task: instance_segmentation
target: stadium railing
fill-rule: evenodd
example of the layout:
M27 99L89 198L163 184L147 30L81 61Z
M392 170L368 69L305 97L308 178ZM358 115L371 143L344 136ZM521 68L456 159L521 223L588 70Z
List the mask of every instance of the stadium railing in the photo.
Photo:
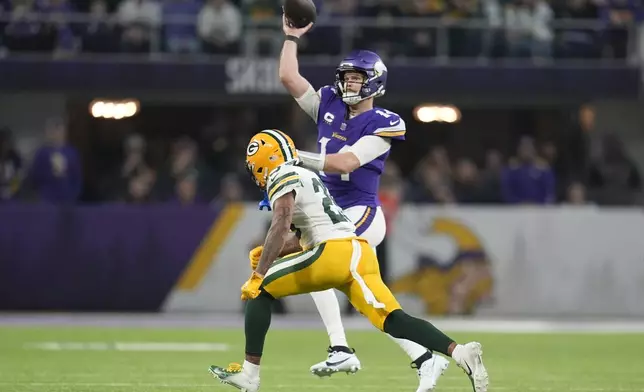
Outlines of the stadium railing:
M337 17L329 18L321 17L308 35L302 49L302 56L337 56L357 47L374 49L384 53L385 57L395 57L399 59L431 59L444 62L474 62L491 58L512 58L509 48L508 36L523 30L502 24L494 25L487 19L452 19L448 22L438 18L389 18ZM622 26L611 26L607 22L595 19L556 19L546 24L553 38L549 40L526 39L518 47L524 52L523 57L530 58L533 63L578 59L604 65L611 63L641 64L644 53L644 24L634 23ZM264 56L276 56L282 43L281 18L271 18L260 20L245 18L243 22L243 32L237 49L225 55ZM41 23L48 24L58 31L68 28L75 40L75 46L66 52L68 56L85 56L90 55L82 50L83 27L98 21L84 13L72 13L52 19L52 15L33 13L20 21L37 24ZM143 53L157 55L168 53L164 33L169 26L184 25L196 25L196 18L176 16L164 19L160 25L152 26L150 45ZM9 13L0 14L0 57L34 55L24 51L7 48L9 32L8 26L14 21ZM123 53L117 43L108 53L121 53L119 59L140 58L141 53ZM113 26L120 26L114 14L105 20ZM575 44L575 38L587 39L587 45ZM196 55L218 55L205 52L201 46ZM114 30L114 41L120 41L118 30ZM426 44L414 43L414 39L424 40ZM268 49L260 53L262 42ZM423 35L416 38L415 33ZM41 54L48 51L38 50Z

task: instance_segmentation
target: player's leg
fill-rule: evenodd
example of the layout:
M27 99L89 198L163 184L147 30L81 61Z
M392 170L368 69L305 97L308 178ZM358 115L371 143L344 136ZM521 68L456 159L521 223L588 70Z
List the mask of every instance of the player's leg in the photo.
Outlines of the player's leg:
M432 353L422 346L414 342L408 340L396 338L388 334L389 338L393 340L412 360L411 367L416 369L420 385L418 389L420 391L425 390L424 385L430 385L434 383L436 369L434 369L436 361L432 360ZM356 232L361 237L367 240L375 252L378 245L383 241L386 234L386 221L381 207L365 211L364 217L357 217L354 221L357 228Z
M364 315L378 328L382 331L385 320L388 314L401 307L392 295L387 295L388 290L384 284L377 270L377 261L374 261L375 267L371 270L376 271L364 276L357 276L352 282L342 289L349 298L353 306ZM426 348L412 341L396 338L387 333L390 338L403 347L407 345L412 348L421 347L422 351L420 364L415 366L418 370L419 382L417 392L426 392L433 391L439 378L448 367L449 362L441 356L435 356Z
M245 309L245 335L246 339L245 354L245 360L242 365L235 363L231 363L227 367L211 366L210 371L212 375L223 383L234 386L244 392L258 392L260 385L260 363L266 335L270 326L274 299L267 291L263 290L257 298L247 301Z
M355 353L355 350L348 347L346 336L342 322L339 302L333 289L311 293L319 313L323 321L329 337L330 345L327 351L327 358L323 361L317 363L310 367L311 373L320 377L329 376L338 372L343 372L349 374L354 374L361 369L361 364Z
M452 357L466 373L472 382L475 392L487 392L488 377L482 362L482 351L479 343L473 342L464 345L460 345L428 322L411 316L404 312L391 292L383 282L379 274L374 272L377 267L377 262L372 261L367 257L363 257L361 261L365 264L358 267L358 273L354 280L342 290L348 295L352 304L380 330L396 338L410 340L428 349ZM435 376L433 385L425 385L425 390L433 390L437 378L446 368L446 360L439 356L433 356L437 368L440 372Z
M326 327L331 345L332 346L348 347L348 345L341 317L340 306L336 295L333 289L311 293L312 296L317 309Z
M329 376L337 372L344 372L355 373L361 368L361 364L355 353L354 349L349 348L344 328L342 323L340 305L333 289L326 291L311 293L316 306L327 331L330 341L330 345L327 350L327 359L317 363L309 368L312 373L321 377ZM376 215L376 209L371 207L361 206L356 206L344 210L345 214L357 227L357 234L360 235L370 226ZM384 236L384 229L381 233L375 233L378 244Z
M328 289L330 290L319 291L315 293L310 293L321 317L327 332L329 335L329 341L332 347L348 347L347 339L342 322L342 317L340 313L340 305L333 289Z
M364 216L355 218L354 220L356 227L356 234L367 241L375 252L380 243L383 241L386 234L386 221L381 207L374 208L364 207L357 208L365 208ZM427 349L413 342L395 338L388 335L395 343L399 345L408 356L414 361L416 361L427 353ZM353 209L347 209L350 211Z
M282 298L287 296L310 292L319 288L315 280L321 274L313 271L313 266L316 261L320 260L325 248L324 244L308 251L300 252L294 255L277 260L266 273L262 286L262 291L258 297L247 302L245 310L245 334L246 338L245 359L243 365L233 363L227 367L211 366L210 371L216 378L225 383L247 392L255 392L259 389L260 381L260 364L266 335L269 329L271 321L271 311L275 298Z
M483 351L480 343L476 342L471 342L464 345L457 343L442 332L429 322L412 316L400 309L394 311L387 316L383 324L383 331L393 336L414 341L432 350L452 357L463 370L470 379L474 392L486 392L489 380L487 371L482 361L482 357Z

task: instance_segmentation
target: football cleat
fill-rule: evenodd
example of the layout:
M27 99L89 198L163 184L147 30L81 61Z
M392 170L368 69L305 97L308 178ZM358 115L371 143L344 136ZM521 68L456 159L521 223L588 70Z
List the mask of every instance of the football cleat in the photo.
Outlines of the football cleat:
M342 372L349 374L354 374L361 369L361 364L356 355L355 356L355 351L346 347L329 347L327 351L328 352L328 356L326 360L316 364L310 368L311 373L320 377L330 376L335 373Z
M416 369L419 380L419 385L416 392L432 392L436 386L438 378L445 372L449 365L449 361L444 357L437 355L433 355L431 358L423 362L420 367L416 368L414 363L412 367Z
M215 366L210 366L209 370L213 377L220 380L221 383L233 386L243 392L255 392L259 391L260 383L259 377L251 378L248 373L246 373L241 365L237 363L232 363L226 368Z
M466 344L465 344L459 354L460 358L453 358L470 379L474 392L487 392L488 388L489 380L488 374L482 359L483 352L481 344L477 342L471 342Z

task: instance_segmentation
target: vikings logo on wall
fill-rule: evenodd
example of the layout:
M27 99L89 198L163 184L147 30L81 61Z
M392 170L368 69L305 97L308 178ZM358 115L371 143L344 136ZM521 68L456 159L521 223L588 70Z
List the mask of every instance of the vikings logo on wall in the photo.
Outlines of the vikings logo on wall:
M437 218L432 221L427 235L433 239L448 240L449 246L438 246L435 253L427 250L418 253L416 270L395 280L390 286L394 293L416 294L424 302L427 314L437 315L460 314L470 314L474 312L478 304L491 296L493 284L492 273L490 263L483 245L477 235L464 224L452 218Z

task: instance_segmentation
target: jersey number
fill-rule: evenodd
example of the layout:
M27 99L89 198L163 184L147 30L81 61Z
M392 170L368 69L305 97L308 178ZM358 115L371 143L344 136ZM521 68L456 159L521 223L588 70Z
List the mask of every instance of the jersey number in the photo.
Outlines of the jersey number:
M312 178L312 184L315 192L318 193L322 190L323 194L322 202L325 212L334 225L342 222L350 222L350 221L343 212L341 208L334 202L326 187L322 183L318 178Z
M390 118L393 113L385 109L379 109L375 111L377 114L381 115L386 118Z
M326 137L322 137L319 141L320 145L320 153L325 156L326 152L327 145L331 139ZM350 181L350 174L348 173L346 174L342 174L341 176L341 180L344 181ZM348 150L350 146L346 145L345 145L337 152L340 153L344 152ZM318 173L322 176L326 176L326 175L322 170Z

